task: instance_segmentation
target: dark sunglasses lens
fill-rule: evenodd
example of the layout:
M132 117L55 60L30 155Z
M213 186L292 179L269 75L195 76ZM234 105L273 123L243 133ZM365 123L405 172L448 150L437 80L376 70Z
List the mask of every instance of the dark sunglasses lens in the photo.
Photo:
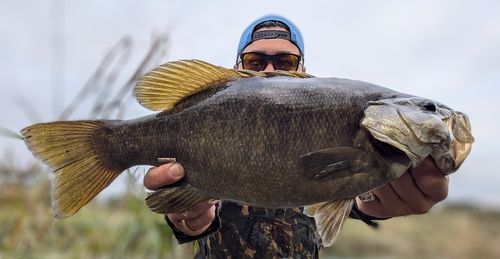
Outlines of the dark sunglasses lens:
M276 70L278 70L291 71L289 70L295 71L298 69L299 59L299 57L295 55L291 54L279 54L274 56L274 65Z
M256 71L260 71L264 70L267 64L267 56L259 53L246 53L242 55L242 65L244 69Z

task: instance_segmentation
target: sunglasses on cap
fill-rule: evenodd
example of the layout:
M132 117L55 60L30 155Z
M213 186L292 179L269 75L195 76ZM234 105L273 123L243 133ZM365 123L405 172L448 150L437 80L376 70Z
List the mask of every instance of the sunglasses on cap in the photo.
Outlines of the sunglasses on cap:
M293 71L297 71L299 65L301 60L301 56L299 55L288 53L284 53L272 55L268 55L263 53L255 52L249 52L240 54L240 61L242 64L243 69L257 71L263 71L266 67L270 59L271 60L275 70Z

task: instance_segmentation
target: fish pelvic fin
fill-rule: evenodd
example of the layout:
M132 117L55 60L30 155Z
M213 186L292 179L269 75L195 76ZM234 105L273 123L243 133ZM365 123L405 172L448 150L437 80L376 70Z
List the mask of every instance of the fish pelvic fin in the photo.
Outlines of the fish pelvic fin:
M171 185L166 186L160 189L149 194L146 199L146 203L150 210L159 214L180 213L200 203L205 202L216 200L215 198L206 196L200 193L192 186L185 181L181 181Z
M346 219L349 215L351 211L355 201L354 199L344 199L340 200L325 202L311 205L304 208L304 213L310 217L314 217L319 235L321 236L323 247L329 247L334 243L337 236Z
M285 76L303 78L314 77L308 74L290 71L260 72L245 70L228 69L198 60L181 60L164 64L154 69L148 73L138 81L134 89L134 93L139 103L146 108L155 111L163 111L172 109L177 103L190 96L202 91L227 82L243 78L258 76L264 77Z
M23 129L21 133L28 148L32 153L36 157L48 165L54 170L55 176L52 192L52 207L54 218L64 218L72 215L85 205L112 182L123 170L115 166L114 168L106 168L100 161L100 156L95 146L93 139L93 133L98 129L104 125L107 121L69 121L65 122L59 122L43 123L30 126Z

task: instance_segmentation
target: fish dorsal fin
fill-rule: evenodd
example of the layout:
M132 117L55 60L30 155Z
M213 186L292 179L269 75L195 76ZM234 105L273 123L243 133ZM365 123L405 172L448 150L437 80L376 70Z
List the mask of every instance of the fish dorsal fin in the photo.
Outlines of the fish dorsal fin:
M151 110L157 111L168 110L174 107L178 103L185 98L214 86L228 82L237 78L242 78L254 76L265 76L264 74L251 71L242 71L220 67L198 60L182 60L167 63L156 68L148 73L139 80L134 89L134 94L141 105Z
M355 201L354 199L344 199L340 200L325 202L304 207L304 213L310 217L314 217L318 232L322 239L322 244L325 248L331 246L334 242L338 234L346 219L349 215L351 211Z
M218 66L199 60L181 60L167 63L156 68L148 73L139 80L134 89L134 94L141 105L151 110L158 111L170 110L178 103L184 99L192 95L215 86L229 82L238 78L246 78L256 76L264 77L285 76L300 78L310 78L314 76L304 73L289 71L258 72L247 70L241 70L229 69Z

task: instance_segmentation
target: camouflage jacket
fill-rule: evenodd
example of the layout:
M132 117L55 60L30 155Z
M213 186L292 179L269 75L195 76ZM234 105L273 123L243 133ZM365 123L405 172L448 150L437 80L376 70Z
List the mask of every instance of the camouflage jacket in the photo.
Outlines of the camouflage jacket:
M321 247L321 240L316 229L314 218L309 217L302 213L302 208L286 209L267 209L248 206L227 201L223 201L219 207L217 218L206 232L196 237L189 236L175 229L172 223L167 220L170 226L174 229L174 233L179 243L197 241L197 250L194 259L204 258L318 258L318 253ZM349 217L360 219L370 225L377 225L370 220L376 218L368 218L355 207Z

